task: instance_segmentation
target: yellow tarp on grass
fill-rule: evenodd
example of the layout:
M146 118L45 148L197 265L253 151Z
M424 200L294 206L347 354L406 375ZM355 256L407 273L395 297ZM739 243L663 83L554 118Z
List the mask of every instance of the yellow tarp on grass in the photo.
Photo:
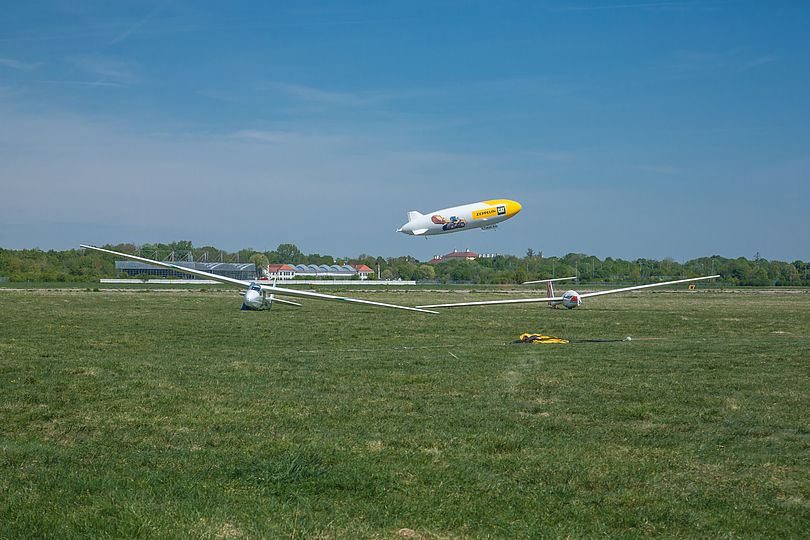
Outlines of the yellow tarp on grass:
M524 333L519 337L519 342L528 343L538 343L543 344L550 343L565 344L570 343L569 340L552 336L542 334L530 333Z

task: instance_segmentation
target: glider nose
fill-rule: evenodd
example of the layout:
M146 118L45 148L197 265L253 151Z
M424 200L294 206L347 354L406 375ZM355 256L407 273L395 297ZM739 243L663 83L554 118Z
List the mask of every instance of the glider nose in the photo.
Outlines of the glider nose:
M244 305L251 309L257 309L261 308L262 300L261 295L258 291L249 290L245 292L244 299Z
M515 215L518 213L522 210L522 206L519 202L515 201L509 201L507 205L508 207L508 214L511 215Z

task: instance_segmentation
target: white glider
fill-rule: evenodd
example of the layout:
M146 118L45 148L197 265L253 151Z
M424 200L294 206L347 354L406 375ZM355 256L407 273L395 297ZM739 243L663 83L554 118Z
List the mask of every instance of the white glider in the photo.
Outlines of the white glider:
M435 314L438 313L422 308L418 308L384 303L287 288L278 287L274 285L267 285L252 281L242 280L159 261L88 245L81 245L82 248L90 249L168 269L217 281L221 283L247 288L244 293L243 300L243 309L254 310L268 309L274 301L294 305L301 305L294 302L275 298L276 295L326 300L389 308Z
M551 294L547 297L482 301L416 306L420 308L442 308L475 306L528 303L549 303L553 306L561 305L569 309L573 309L582 305L582 299L586 298L663 286L697 281L717 278L721 275L706 276L655 283L581 294L573 290L568 291L558 297ZM544 282L549 284L549 290L553 291L550 286L550 280L540 280L536 282ZM558 278L554 281L573 278Z

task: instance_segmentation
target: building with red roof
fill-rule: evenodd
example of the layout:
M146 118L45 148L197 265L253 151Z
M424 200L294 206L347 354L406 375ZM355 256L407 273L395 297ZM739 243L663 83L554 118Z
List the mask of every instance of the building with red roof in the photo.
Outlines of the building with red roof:
M357 271L357 273L362 281L366 279L374 272L371 268L364 264L356 264L351 266Z
M436 264L452 260L467 260L471 261L476 259L482 256L477 253L473 252L466 248L464 251L453 250L453 252L446 254L441 257L437 255L427 263L430 264Z
M287 264L269 264L266 269L266 273L268 278L273 279L292 279L295 275L295 269L291 266Z

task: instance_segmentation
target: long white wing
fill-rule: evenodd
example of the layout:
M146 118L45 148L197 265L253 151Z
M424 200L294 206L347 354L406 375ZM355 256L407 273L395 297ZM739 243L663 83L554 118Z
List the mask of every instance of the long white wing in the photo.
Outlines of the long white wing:
M275 298L274 301L277 302L288 305L299 306L299 308L302 304L296 302L285 300L279 298Z
M320 293L263 285L261 285L263 290L269 291L275 294L334 301L398 309L420 312L425 313L437 314L437 312L422 308L397 305L347 297L344 297Z
M540 280L526 281L521 284L530 284L545 283L577 279L576 275L570 277L566 277L546 279Z
M470 306L512 304L542 302L559 302L564 299L561 297L548 297L544 298L516 299L484 301L443 304L425 305L416 307L425 308L463 307ZM592 292L578 295L580 298L584 298L637 290L649 288L696 281L717 278L721 275L712 275L699 277L627 287L623 288Z
M718 278L722 276L718 275L709 275L711 276L706 276L656 283L634 286L622 288L603 291L599 291L578 295L583 298L598 296L609 294L624 292L643 289L668 285L690 282L702 280Z
M559 302L563 300L562 297L547 297L543 298L516 299L500 300L482 301L468 302L430 305L416 306L420 308L434 308L457 307L477 306L486 305L514 304L525 303L552 302Z
M251 286L252 281L241 280L199 270L193 269L170 263L159 261L88 245L81 245L81 247L98 251L172 270L213 280L221 283L243 287ZM279 287L261 284L262 289L272 293L284 296L292 296L343 302L382 307L435 314L438 312L425 309L352 298Z

